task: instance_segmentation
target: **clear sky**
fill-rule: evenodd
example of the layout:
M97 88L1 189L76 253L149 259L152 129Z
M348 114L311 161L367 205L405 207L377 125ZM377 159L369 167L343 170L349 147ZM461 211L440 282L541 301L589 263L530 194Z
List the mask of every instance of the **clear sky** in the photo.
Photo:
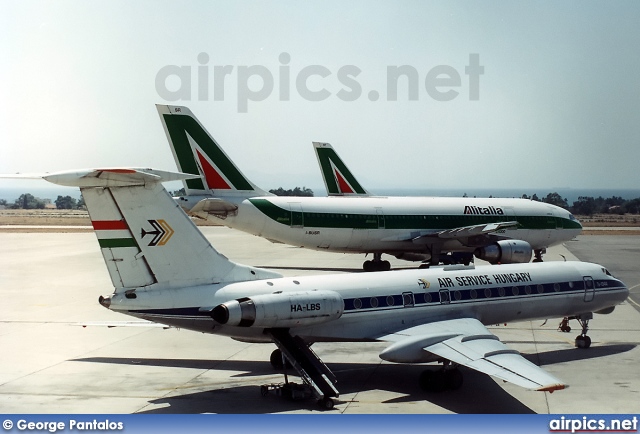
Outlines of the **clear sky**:
M176 170L154 104L188 105L248 177L261 187L323 186L311 141L330 141L366 188L539 188L640 188L640 2L636 1L481 1L310 1L0 1L0 173L39 172L93 167L140 166ZM388 69L404 65L417 76L398 79L396 101L387 93ZM300 91L296 81L311 71ZM482 70L470 66L475 55ZM214 75L226 65L229 75ZM264 85L271 75L273 88Z

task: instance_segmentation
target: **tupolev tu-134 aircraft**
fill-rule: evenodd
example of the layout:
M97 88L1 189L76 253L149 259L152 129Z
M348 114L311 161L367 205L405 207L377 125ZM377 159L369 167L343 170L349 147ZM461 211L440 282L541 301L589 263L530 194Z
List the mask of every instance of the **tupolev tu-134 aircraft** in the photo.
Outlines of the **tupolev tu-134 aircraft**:
M576 340L576 347L588 348L591 342L587 332L592 313L609 313L629 296L627 287L600 265L580 262L553 262L466 267L459 265L440 268L314 276L284 277L273 271L237 264L218 253L163 187L160 182L194 178L189 174L164 172L150 169L104 169L49 174L44 179L57 184L81 188L115 292L99 299L101 305L113 311L163 324L201 332L218 334L248 342L274 342L278 348L272 355L273 366L289 362L301 377L305 388L326 408L332 408L339 394L334 374L309 348L313 342L350 341L383 341L391 344L379 354L383 360L400 363L444 362L440 371L426 370L419 379L424 389L433 391L461 387L463 377L459 366L470 368L529 389L552 392L566 387L565 383L510 349L484 326L490 324L557 317L574 317L580 321L583 330Z
M475 256L492 263L528 263L535 252L535 261L541 261L546 248L570 240L581 232L582 227L575 217L560 207L531 200L495 198L409 197L390 197L347 195L343 197L279 197L262 190L245 177L187 107L156 105L179 170L199 176L183 181L187 195L177 200L189 214L217 220L227 226L282 243L313 249L337 252L373 254L373 259L363 262L364 271L390 270L390 262L382 259L383 252L408 261L428 261L432 264L448 261L470 263ZM355 192L364 191L334 152L326 157L330 167L324 171L332 171L339 183ZM326 154L330 149L317 151Z

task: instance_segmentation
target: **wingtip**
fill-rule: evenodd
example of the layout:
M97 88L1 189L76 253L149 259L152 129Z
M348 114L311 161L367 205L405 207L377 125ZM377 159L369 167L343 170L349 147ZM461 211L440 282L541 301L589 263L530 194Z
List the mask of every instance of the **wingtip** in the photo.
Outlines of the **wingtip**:
M570 386L563 384L553 384L553 385L541 387L541 388L536 389L536 391L540 391L552 393L557 390L562 390L567 388Z

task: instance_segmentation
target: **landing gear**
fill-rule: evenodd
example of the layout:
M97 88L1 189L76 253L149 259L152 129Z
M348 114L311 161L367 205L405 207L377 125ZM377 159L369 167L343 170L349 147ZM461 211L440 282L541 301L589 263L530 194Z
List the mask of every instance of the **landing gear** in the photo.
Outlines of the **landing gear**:
M558 327L558 330L567 333L571 331L571 327L569 326L569 322L572 318L578 321L581 327L581 333L575 339L575 345L577 348L588 349L591 345L591 338L587 334L588 330L588 326L589 320L593 318L593 313L588 313L577 316L571 317L564 317Z
M457 390L463 385L463 376L460 370L456 367L450 368L445 367L438 370L426 370L421 373L419 380L419 385L424 391L431 392L442 392L446 390Z
M591 340L589 336L587 336L589 319L592 319L593 315L592 313L581 315L576 317L576 319L582 327L581 334L576 337L575 341L575 345L577 348L581 348L585 349L589 348L591 344Z
M391 267L390 262L385 260L381 260L381 253L374 253L374 260L368 260L363 263L363 269L365 272L382 271L389 271Z
M546 249L538 249L534 250L534 258L532 262L536 263L537 262L543 262L542 255L546 253Z

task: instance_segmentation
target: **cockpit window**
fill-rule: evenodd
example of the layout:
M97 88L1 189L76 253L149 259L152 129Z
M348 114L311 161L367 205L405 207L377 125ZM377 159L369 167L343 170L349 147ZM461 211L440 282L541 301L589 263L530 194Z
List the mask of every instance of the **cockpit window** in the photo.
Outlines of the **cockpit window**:
M606 275L611 276L613 275L605 268L602 269Z
M578 221L576 217L571 214L569 214L569 216L570 220L574 221Z

